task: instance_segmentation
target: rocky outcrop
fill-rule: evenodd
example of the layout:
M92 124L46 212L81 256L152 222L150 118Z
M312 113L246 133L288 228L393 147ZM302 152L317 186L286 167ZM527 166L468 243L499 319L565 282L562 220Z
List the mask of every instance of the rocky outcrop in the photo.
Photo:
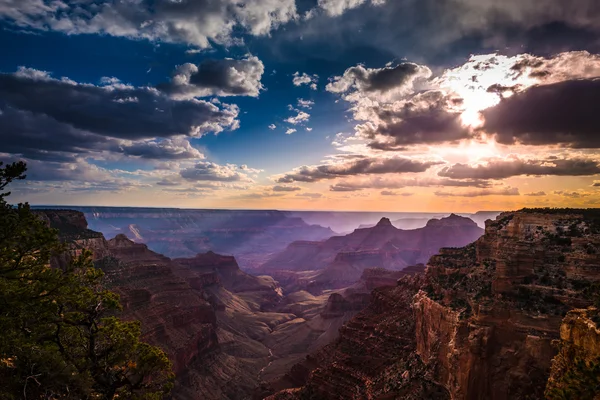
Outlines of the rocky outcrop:
M561 319L574 305L589 305L590 299L586 290L597 277L593 271L600 268L600 257L587 249L600 246L600 232L594 222L576 210L526 210L519 212L501 214L496 221L487 221L485 235L472 245L459 249L445 249L429 260L427 272L427 283L415 298L414 308L417 330L417 351L422 360L432 369L437 381L446 387L454 399L511 399L542 398L552 359L556 352L551 341L558 339Z
M600 210L547 210L543 209L500 214L496 221L487 221L485 235L472 244L462 248L445 248L429 260L425 277L421 284L406 287L406 278L401 278L398 287L375 289L369 306L344 326L336 343L312 355L291 370L285 378L263 388L262 394L279 390L271 399L403 398L500 399L542 399L552 365L553 370L547 395L555 388L564 389L565 382L579 382L582 388L597 387L599 374L597 312L579 310L569 314L561 326L562 317L573 307L587 307L597 295L597 272L600 266ZM562 337L559 356L552 362L557 352L554 342ZM589 398L576 391L564 398ZM331 305L340 308L346 304L340 297ZM397 348L399 336L407 341ZM393 299L387 303L381 297Z
M588 399L600 399L600 325L600 313L597 308L592 307L588 309L577 309L569 312L563 321L560 330L560 341L558 345L559 352L552 362L552 367L545 394L548 399L555 400L567 398Z

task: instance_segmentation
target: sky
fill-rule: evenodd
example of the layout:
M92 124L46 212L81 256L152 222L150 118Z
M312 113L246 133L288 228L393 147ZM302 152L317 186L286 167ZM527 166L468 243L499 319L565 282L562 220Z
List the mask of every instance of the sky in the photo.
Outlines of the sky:
M600 203L600 2L594 0L193 0L0 0L0 161L25 160L28 165L27 180L13 184L11 201L36 204L270 209L438 212L518 209L524 207L598 207Z

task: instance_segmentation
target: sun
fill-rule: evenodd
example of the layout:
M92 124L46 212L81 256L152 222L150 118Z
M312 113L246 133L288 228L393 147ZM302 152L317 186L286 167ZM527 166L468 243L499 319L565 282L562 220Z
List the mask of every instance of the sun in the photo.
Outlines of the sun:
M446 70L438 80L441 87L462 99L462 103L455 107L461 114L461 120L464 126L475 128L481 127L485 121L482 115L481 111L499 104L503 97L508 97L519 91L538 83L537 79L531 77L526 73L515 71L513 67L518 60L517 57L510 57L494 54L471 56L468 62L457 68Z

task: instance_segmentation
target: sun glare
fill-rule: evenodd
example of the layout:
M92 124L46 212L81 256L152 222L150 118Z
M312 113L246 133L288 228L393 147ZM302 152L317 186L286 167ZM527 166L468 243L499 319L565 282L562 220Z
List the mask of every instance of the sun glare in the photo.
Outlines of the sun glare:
M503 97L509 97L516 91L522 90L537 83L536 79L530 78L528 73L519 73L512 69L519 57L508 57L495 54L472 56L468 62L458 68L446 70L443 75L439 78L440 86L460 97L463 102L456 108L462 111L461 118L463 125L475 128L480 127L484 122L481 111L498 104Z

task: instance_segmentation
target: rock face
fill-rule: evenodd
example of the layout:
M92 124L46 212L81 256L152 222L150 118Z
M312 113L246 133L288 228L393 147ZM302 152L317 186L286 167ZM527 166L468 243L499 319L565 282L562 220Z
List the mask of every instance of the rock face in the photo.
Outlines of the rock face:
M407 277L401 279L397 287L376 289L368 307L343 326L338 341L293 367L284 380L272 382L270 387L262 387L259 398L275 392L270 399L391 399L395 398L504 399L542 399L552 364L551 388L559 387L572 359L584 359L587 376L598 384L600 367L598 349L599 330L587 311L572 311L561 326L562 317L573 307L588 307L597 293L598 272L600 268L600 210L527 210L501 214L496 220L487 222L485 235L467 247L443 249L429 260L424 280L410 283ZM561 353L551 362L557 351L552 343L562 337ZM346 303L337 297L331 307L340 308Z
M196 274L203 276L213 275L217 276L220 283L228 290L244 298L245 300L257 305L258 309L262 311L269 310L273 310L283 297L281 288L277 282L270 277L265 276L257 277L241 271L235 258L231 256L223 256L210 251L206 253L201 253L192 258L184 258L174 259L175 263L184 267L192 271Z
M408 277L400 280L396 286L375 289L372 294L369 306L358 314L340 329L340 335L337 340L293 367L283 379L263 386L257 391L256 398L281 399L393 399L397 398L418 399L447 399L448 395L445 389L432 381L424 365L416 355L415 325L411 307L412 299L420 287L421 279Z
M356 281L364 269L370 267L379 267L395 270L401 270L408 266L425 262L442 247L463 246L479 238L484 231L469 219L452 214L446 218L430 220L424 228L410 230L395 229L388 218L383 218L373 228L357 229L347 236L335 236L319 243L310 242L292 243L281 253L277 254L260 267L263 271L282 270L303 271L333 268L331 275L339 276L342 268L346 275L353 274L351 281Z
M600 397L600 328L597 323L600 319L600 314L598 308L592 307L588 309L576 309L569 312L563 321L560 330L560 339L559 352L552 362L552 367L546 390L546 397L550 399L577 398L584 399L596 399Z
M427 273L428 283L416 297L414 303L417 337L417 351L422 360L433 370L437 381L444 385L454 399L511 399L542 398L552 359L556 352L551 342L559 337L559 329L563 315L571 308L578 305L589 305L590 300L584 289L597 279L597 271L600 267L600 256L593 249L600 248L600 232L595 221L576 211L529 211L501 214L496 221L488 221L485 235L474 244L461 249L445 249L429 261Z

